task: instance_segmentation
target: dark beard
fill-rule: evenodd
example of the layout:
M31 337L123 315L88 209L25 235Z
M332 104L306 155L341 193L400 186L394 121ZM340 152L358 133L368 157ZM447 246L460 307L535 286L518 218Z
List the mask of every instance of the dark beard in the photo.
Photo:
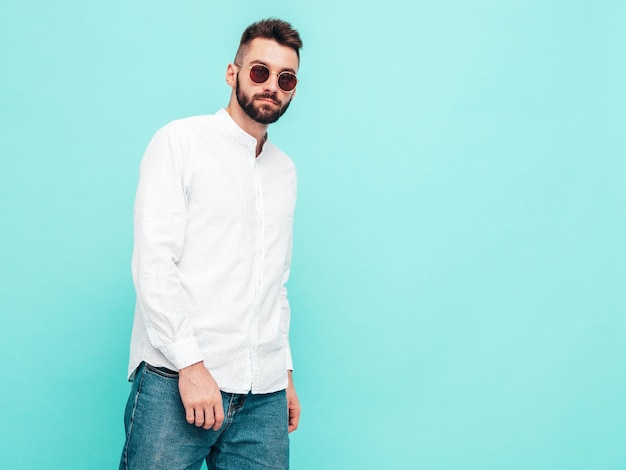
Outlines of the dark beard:
M290 101L281 107L281 102L272 95L270 94L258 94L251 98L242 93L239 86L239 80L237 75L236 89L235 89L237 101L246 114L253 120L262 124L270 124L275 122L285 113L289 106ZM274 101L278 105L278 109L270 108L264 104L257 108L255 105L255 98L268 98Z

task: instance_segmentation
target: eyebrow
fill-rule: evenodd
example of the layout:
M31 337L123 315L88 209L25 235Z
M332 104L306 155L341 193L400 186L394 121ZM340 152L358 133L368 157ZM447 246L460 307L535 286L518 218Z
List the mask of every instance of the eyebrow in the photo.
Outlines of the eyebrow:
M264 65L269 68L268 69L272 70L272 67L267 63L261 60L251 60L250 64L259 64ZM287 71L293 73L294 75L297 73L295 69L288 67L286 67L282 69L279 71L281 72Z

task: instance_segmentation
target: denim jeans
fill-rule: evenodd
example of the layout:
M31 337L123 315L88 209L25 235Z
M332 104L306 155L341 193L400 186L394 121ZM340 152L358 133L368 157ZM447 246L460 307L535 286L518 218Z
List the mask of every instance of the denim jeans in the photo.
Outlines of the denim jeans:
M137 371L126 407L124 420L126 433L126 438L119 470L185 470L200 469L204 460L210 470L288 469L289 460L288 415L285 391L259 395L222 393L225 421L219 430L206 430L187 423L178 388L178 374L142 363Z

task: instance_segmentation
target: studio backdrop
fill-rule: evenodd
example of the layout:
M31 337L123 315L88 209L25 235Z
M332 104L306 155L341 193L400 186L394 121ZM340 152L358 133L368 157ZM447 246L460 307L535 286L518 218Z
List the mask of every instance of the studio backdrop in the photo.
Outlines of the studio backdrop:
M125 377L135 298L130 272L133 203L140 159L153 133L172 119L213 112L227 104L230 91L223 77L245 26L270 15L291 21L304 39L297 94L285 117L270 129L271 138L295 161L299 175L292 274L288 285L292 308L291 339L295 365L294 376L303 409L299 430L291 435L291 467L296 470L407 469L450 470L613 470L626 468L626 115L626 3L619 1L476 0L339 2L335 1L64 1L4 0L0 6L0 190L2 266L0 273L0 351L3 363L0 396L0 469L116 469L123 441L123 410L130 387Z

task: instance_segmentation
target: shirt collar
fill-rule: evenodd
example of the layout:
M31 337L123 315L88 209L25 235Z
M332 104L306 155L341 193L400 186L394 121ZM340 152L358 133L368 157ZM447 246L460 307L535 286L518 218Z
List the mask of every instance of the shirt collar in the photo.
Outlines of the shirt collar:
M239 125L235 122L227 111L223 108L220 108L216 114L217 117L237 141L248 147L252 147L256 149L257 142L255 137L252 136L239 127ZM268 134L266 133L263 140L263 146L268 142Z

